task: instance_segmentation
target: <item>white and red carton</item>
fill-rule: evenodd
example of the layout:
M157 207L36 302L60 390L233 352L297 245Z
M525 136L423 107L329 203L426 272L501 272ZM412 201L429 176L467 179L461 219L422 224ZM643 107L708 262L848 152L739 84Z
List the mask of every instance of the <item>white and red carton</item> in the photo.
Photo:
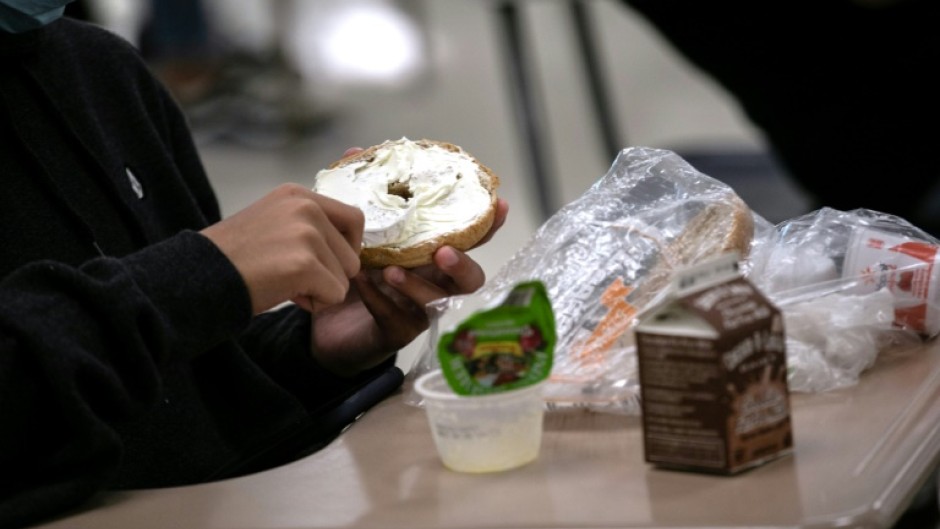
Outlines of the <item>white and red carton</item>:
M940 331L940 311L936 305L940 292L940 270L937 266L938 247L926 241L907 238L898 234L870 228L859 228L854 231L847 249L842 274L844 278L858 278L858 286L853 289L853 293L866 294L887 288L894 297L895 323L898 327L911 330L931 337Z
M779 310L751 283L738 272L738 254L728 254L715 260L678 273L671 295L666 301L643 315L635 328L641 397L645 461L658 466L726 474L734 474L780 457L793 451L783 316Z

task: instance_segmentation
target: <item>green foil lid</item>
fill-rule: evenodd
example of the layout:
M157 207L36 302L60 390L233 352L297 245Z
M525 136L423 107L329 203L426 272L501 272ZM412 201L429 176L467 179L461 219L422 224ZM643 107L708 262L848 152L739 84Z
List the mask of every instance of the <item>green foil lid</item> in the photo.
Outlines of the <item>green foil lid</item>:
M498 306L476 312L461 323L454 331L442 335L437 346L438 357L444 374L451 388L459 395L482 395L515 389L539 382L548 377L551 372L556 335L554 314L544 284L538 280L517 284Z

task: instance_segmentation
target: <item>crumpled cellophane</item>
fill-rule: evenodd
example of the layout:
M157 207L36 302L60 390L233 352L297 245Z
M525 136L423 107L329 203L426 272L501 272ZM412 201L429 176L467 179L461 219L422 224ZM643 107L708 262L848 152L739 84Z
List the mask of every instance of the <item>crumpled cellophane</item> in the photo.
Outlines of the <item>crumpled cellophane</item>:
M582 407L596 411L634 415L640 414L637 362L632 330L639 315L666 297L675 271L738 245L742 273L784 312L790 392L824 392L851 385L885 353L900 354L940 333L940 241L900 217L865 209L846 211L825 208L773 225L746 207L728 185L701 173L671 151L635 147L622 150L608 172L580 198L558 211L477 293L443 299L428 305L431 323L424 349L407 375L412 379L439 367L435 347L440 333L452 328L476 311L497 303L518 283L538 278L545 283L555 312L558 339L552 373L544 394L549 408ZM740 245L727 237L731 224L747 222L749 245ZM898 319L899 313L917 306L924 313L913 319ZM420 396L406 388L405 402L421 406Z
M439 366L435 347L440 335L476 311L495 303L518 282L539 279L545 283L555 314L558 338L553 369L544 393L548 407L583 407L598 411L634 415L639 413L639 385L632 329L638 313L662 299L674 271L741 244L728 234L732 224L740 224L738 232L749 242L751 234L772 231L773 225L749 210L729 186L698 171L672 151L640 147L625 148L617 157L608 172L578 199L561 209L540 227L534 235L483 287L473 294L442 299L428 306L431 322L426 344L408 374L412 380ZM404 401L421 406L420 396L408 388Z
M938 296L938 271L934 269L934 255L940 241L902 218L868 209L844 211L824 207L777 224L773 230L754 240L748 263L750 280L782 310L785 322L789 389L794 392L823 392L854 385L862 373L873 366L883 353L902 354L940 332L940 300ZM923 308L923 319L898 320L898 312L906 306ZM895 284L894 277L912 277L910 287ZM906 255L896 243L913 245L913 255ZM867 245L874 249L875 255L857 258Z

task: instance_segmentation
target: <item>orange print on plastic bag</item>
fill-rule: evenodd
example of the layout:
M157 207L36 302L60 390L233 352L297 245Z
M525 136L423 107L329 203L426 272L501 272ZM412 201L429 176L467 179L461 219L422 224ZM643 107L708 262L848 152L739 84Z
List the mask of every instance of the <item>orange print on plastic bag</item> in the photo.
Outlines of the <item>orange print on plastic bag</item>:
M614 344L630 327L637 313L638 309L627 301L626 297L633 291L632 287L625 284L622 279L618 277L605 290L601 297L601 303L608 308L608 312L601 320L588 338L573 348L575 352L573 356L582 367L596 367L604 363L606 353Z

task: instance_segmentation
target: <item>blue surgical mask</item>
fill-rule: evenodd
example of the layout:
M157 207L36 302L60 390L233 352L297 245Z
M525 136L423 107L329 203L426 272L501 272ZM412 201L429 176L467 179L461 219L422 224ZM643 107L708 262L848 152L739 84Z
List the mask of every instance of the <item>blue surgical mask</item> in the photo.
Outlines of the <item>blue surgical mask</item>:
M65 6L73 0L0 0L0 31L11 33L20 33L43 26L59 18L64 14Z

